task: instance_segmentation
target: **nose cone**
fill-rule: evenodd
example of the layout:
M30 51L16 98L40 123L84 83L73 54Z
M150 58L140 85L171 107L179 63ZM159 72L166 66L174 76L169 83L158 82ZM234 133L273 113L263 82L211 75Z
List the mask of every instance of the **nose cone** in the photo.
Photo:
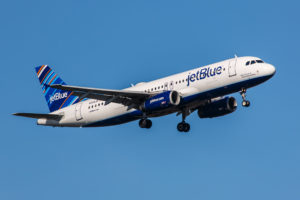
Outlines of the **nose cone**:
M270 64L267 64L266 69L266 71L267 75L271 76L271 77L275 74L276 70L274 66Z

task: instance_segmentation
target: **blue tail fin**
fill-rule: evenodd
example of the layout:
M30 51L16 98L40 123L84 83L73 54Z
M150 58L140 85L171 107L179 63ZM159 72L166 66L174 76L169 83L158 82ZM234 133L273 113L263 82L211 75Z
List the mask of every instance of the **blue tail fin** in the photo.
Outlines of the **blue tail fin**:
M68 106L76 103L80 101L80 100L77 96L73 96L71 91L67 91L56 89L49 87L49 85L57 84L66 85L66 84L50 67L46 65L41 65L43 66L36 67L36 72L40 83L50 111L51 112L55 111Z

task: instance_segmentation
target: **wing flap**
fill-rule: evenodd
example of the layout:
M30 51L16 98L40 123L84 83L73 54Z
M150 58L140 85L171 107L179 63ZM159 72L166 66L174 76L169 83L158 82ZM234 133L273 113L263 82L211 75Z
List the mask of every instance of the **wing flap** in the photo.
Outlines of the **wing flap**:
M55 120L59 120L64 116L62 115L52 114L48 114L32 113L15 113L12 115L26 117L31 118L42 119L40 118Z

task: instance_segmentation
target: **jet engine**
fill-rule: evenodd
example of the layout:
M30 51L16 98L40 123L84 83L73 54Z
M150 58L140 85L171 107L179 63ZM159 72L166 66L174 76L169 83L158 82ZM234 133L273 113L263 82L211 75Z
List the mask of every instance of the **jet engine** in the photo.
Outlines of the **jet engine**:
M228 114L229 114L235 111L237 107L237 103L235 98L233 97L225 97L225 98L214 100L207 104L198 108L198 116L201 118L212 118L222 116Z
M165 91L150 98L146 100L143 106L143 110L150 112L151 112L168 108L172 106L176 106L180 104L181 98L178 92L176 91Z

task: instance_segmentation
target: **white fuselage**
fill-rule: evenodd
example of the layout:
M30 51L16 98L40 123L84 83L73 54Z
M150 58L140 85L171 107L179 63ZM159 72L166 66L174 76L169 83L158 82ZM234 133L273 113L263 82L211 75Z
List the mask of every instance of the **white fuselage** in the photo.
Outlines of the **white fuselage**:
M275 69L272 65L265 63L258 63L246 65L246 61L261 60L256 57L239 57L197 68L156 80L138 84L129 88L123 89L129 91L152 92L156 92L168 90L173 90L178 91L183 100L181 105L166 112L156 113L147 117L152 117L164 115L181 110L179 106L187 106L192 108L196 108L205 100L214 98L240 91L243 88L248 88L259 84L267 80L275 73ZM104 101L89 99L53 112L53 114L63 114L64 116L59 122L45 119L39 119L38 124L43 125L76 127L97 126L105 126L124 123L141 118L142 112L135 109L128 110L128 107L115 103L110 103L106 106Z

